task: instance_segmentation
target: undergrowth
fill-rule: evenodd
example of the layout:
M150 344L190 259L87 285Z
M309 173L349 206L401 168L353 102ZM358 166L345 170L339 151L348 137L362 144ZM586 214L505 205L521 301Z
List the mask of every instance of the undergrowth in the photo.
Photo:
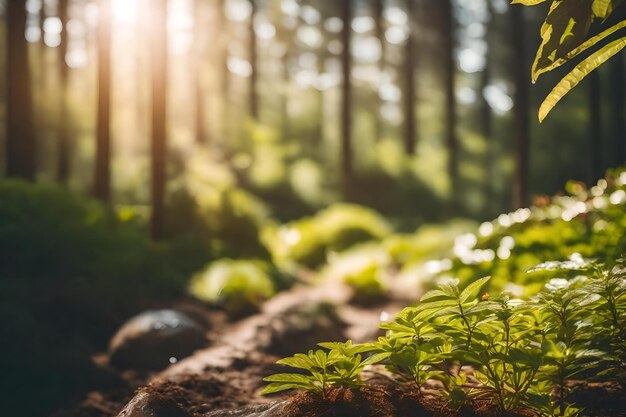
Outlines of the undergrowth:
M269 384L263 392L267 394L296 388L310 391L324 397L331 386L354 388L364 385L362 373L366 365L378 364L385 367L389 377L402 388L420 394L425 384L434 384L454 409L478 399L491 400L502 416L519 409L530 409L540 416L578 416L584 413L578 405L568 401L572 381L578 379L598 381L624 381L626 377L626 261L620 260L613 266L579 260L561 263L551 262L538 265L533 271L546 270L577 274L574 279L554 278L536 296L525 299L514 298L505 293L495 296L480 292L491 278L477 279L461 290L455 280L447 281L424 295L416 306L405 308L394 320L381 325L387 334L372 343L321 343L321 349L283 359L279 363L299 370L293 373L281 373L264 378Z

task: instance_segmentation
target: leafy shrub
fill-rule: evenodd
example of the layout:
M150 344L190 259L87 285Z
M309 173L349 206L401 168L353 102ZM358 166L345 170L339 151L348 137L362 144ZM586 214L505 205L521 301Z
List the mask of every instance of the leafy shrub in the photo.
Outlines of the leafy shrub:
M31 406L44 408L51 402L57 402L77 388L71 385L81 380L80 389L88 388L87 378L89 355L102 348L116 327L127 317L156 302L183 294L186 275L195 267L177 258L178 252L163 244L155 244L149 240L144 225L130 216L121 216L97 202L56 186L31 184L19 181L7 180L0 182L0 295L0 315L12 318L4 325L5 339L11 342L2 344L3 357L11 358L6 374L29 380L23 384L15 383L5 391L9 398L19 401L21 392L12 393L20 387L45 387L38 403ZM66 374L57 370L63 368L76 370ZM6 381L15 381L7 376Z
M491 399L501 415L520 408L531 409L541 416L569 416L582 415L582 409L567 402L572 379L583 376L592 380L624 381L626 366L626 261L618 261L616 267L608 269L596 263L549 263L537 267L565 273L574 270L583 275L571 280L560 278L551 280L540 294L529 300L515 299L506 294L494 298L480 292L490 278L476 280L460 291L456 281L446 282L423 296L417 306L404 309L395 320L381 325L388 332L376 342L358 345L358 352L368 352L373 355L363 362L359 359L353 369L362 370L361 363L380 363L385 365L400 385L414 386L419 395L423 385L432 378L443 382L445 395L453 407L459 407L472 399ZM265 380L273 383L266 388L266 393L300 387L317 393L329 379L321 380L318 375L326 375L326 367L299 362L300 354L278 363L305 369L311 373L312 384L292 383L283 377L271 376ZM470 365L479 384L469 384L465 370ZM336 357L335 344L322 344L331 351L325 357ZM350 381L360 382L358 374L350 373Z
M601 179L596 186L588 190L582 183L570 182L567 186L569 196L539 197L535 206L499 216L496 220L482 224L476 234L470 233L457 238L453 249L452 269L444 274L460 278L462 282L469 282L485 275L491 275L490 289L497 291L504 289L518 295L536 293L546 280L554 276L555 271L536 271L530 274L525 273L536 264L552 260L564 260L573 256L598 259L603 262L610 262L626 251L626 171L618 170L608 173L606 179Z
M277 287L276 281L271 275L271 269L269 265L261 261L237 260L230 260L226 259L217 261L211 264L203 271L197 274L192 280L190 289L192 294L200 299L211 302L224 308L233 316L239 316L257 312L262 302L274 295Z
M295 264L311 268L316 268L325 262L328 253L342 251L356 244L372 240L381 239L390 233L391 227L382 217L372 210L359 206L347 204L335 204L312 217L289 223L279 228L274 227L268 228L264 231L263 238L270 250L274 261L278 264Z
M350 287L353 291L353 300L358 303L367 303L379 300L387 294L389 287L389 277L387 271L391 264L391 258L386 251L380 244L372 243L365 243L333 255L329 257L327 265L320 272L321 280L330 280L342 283Z

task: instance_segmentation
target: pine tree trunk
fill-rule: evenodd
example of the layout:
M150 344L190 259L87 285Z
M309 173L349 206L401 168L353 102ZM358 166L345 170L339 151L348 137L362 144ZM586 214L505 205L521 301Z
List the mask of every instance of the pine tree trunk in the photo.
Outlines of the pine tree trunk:
M601 81L600 74L597 70L588 75L588 79L589 117L589 139L590 171L589 184L592 185L600 178L604 176L603 169L603 148L604 142L602 126L602 111L601 88Z
M69 128L68 89L69 69L66 61L68 48L68 33L67 26L69 19L68 14L69 0L59 0L58 7L62 30L60 35L61 39L59 46L59 54L60 96L61 100L60 107L60 115L58 123L58 151L57 178L60 183L67 184L70 176L72 154L72 146Z
M484 185L485 199L485 209L489 210L492 206L492 202L494 193L493 186L493 175L494 177L493 162L494 155L493 148L493 115L491 107L486 99L485 92L491 80L491 69L492 59L491 59L493 44L491 38L494 34L494 23L495 15L491 0L485 0L487 5L488 15L488 20L485 39L486 44L485 59L485 66L480 77L480 98L479 121L481 134L483 135L486 144L484 161L485 171L485 181Z
M257 39L255 29L255 23L257 12L256 0L249 0L251 7L251 11L249 23L249 43L250 63L252 71L250 77L249 95L250 115L253 120L258 121L259 117L258 88L258 58Z
M209 140L206 125L206 104L204 96L204 90L202 80L202 64L204 61L205 52L203 34L201 22L202 12L202 0L195 0L194 29L194 56L192 57L194 68L194 91L195 107L196 111L195 116L195 138L197 144L206 144Z
M381 74L382 74L385 69L386 59L386 46L384 20L384 0L374 0L373 9L375 24L376 36L380 44L381 52L378 68ZM378 96L377 108L375 122L375 132L377 141L383 138L384 134L384 124L382 119L380 110L383 100Z
M152 14L151 19L152 28L151 32L152 74L152 137L151 160L151 203L152 207L151 230L153 239L163 238L164 230L166 179L166 169L167 151L166 146L167 126L166 122L167 110L166 102L167 68L167 0L154 0L151 10Z
M34 180L36 175L36 151L35 134L33 124L33 117L31 89L31 74L28 55L28 46L25 38L26 16L25 1L13 0L6 3L6 21L8 34L6 54L7 84L7 111L6 162L7 176Z
M405 78L405 92L404 96L405 104L405 138L404 143L405 153L410 156L415 155L416 137L416 109L415 60L415 34L414 15L415 9L414 4L414 0L406 0L406 5L408 17L409 33L405 46L405 60L404 64Z
M457 208L458 204L458 155L459 151L458 147L457 128L457 114L455 88L456 84L455 75L456 75L454 54L455 46L455 27L452 0L443 0L443 26L445 59L444 66L444 74L446 113L446 131L445 135L448 154L448 166L447 168L451 186L451 197L453 208Z
M515 58L512 63L513 81L515 87L513 113L514 123L513 127L515 156L515 165L513 191L513 208L528 207L528 184L529 164L530 130L529 122L530 102L528 81L530 68L527 62L525 39L525 32L524 11L522 5L511 5L510 10L510 16L512 39L512 48Z
M94 196L105 202L109 202L111 197L111 130L110 126L111 80L111 0L99 0L99 6L98 49L98 96L97 119L97 129L94 184Z
M351 98L352 82L351 77L352 67L351 44L352 37L351 26L353 12L352 7L351 0L341 1L341 16L343 23L343 28L341 34L341 38L343 46L343 51L341 56L342 66L342 87L341 110L341 154L342 190L344 200L348 201L351 199L353 182L352 128L352 107Z
M610 78L612 85L610 96L611 127L613 139L613 157L611 164L615 167L623 165L626 161L626 86L624 57L621 55L614 57L609 65Z

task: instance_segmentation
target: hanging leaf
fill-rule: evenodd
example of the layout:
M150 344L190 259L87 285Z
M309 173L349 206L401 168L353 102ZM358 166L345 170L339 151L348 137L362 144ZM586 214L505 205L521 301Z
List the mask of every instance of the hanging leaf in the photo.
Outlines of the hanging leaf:
M593 0L556 0L552 3L547 17L541 29L542 41L533 64L532 75L533 83L543 73L553 69L556 61L566 58L571 51L583 43L587 35L594 16L592 8Z
M595 17L602 19L606 19L613 11L623 0L594 0L592 6L592 10Z
M626 19L605 30L599 34L591 38L569 52L565 57L557 59L549 66L543 69L540 73L548 72L562 65L568 61L572 59L583 52L594 46L598 43L619 30L626 27Z
M532 6L537 5L545 2L549 0L513 0L512 3L513 4L521 4L527 6Z
M583 80L586 76L612 57L621 51L626 45L626 37L623 37L605 46L590 56L575 67L567 76L562 79L543 102L539 110L539 121L542 122L561 99Z

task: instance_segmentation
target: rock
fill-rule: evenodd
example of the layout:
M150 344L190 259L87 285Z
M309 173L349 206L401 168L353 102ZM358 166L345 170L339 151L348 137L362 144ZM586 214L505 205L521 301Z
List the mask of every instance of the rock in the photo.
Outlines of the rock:
M134 397L118 415L118 417L192 417L192 415L181 409L175 402L155 393L141 392Z
M157 310L155 311L148 311L132 318L122 326L110 342L109 353L109 361L111 365L119 369L150 370L160 370L184 357L188 356L196 350L205 346L206 342L204 330L194 321L187 316L179 312L171 310Z

